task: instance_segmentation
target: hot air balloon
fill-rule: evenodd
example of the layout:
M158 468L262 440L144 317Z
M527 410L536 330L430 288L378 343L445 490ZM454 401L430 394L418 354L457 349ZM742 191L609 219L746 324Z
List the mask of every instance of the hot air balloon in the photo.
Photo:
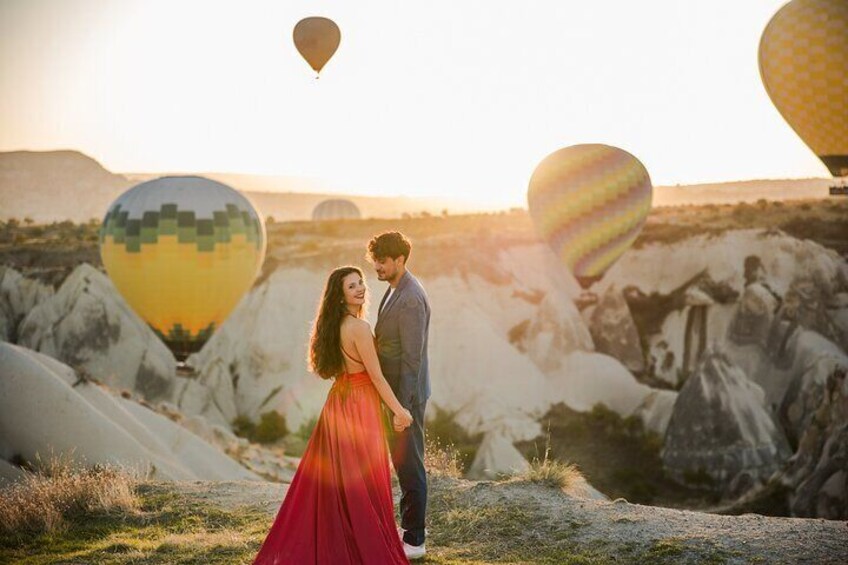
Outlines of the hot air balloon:
M136 185L118 197L108 209L100 233L100 250L103 263L110 278L131 307L146 321L180 361L199 349L222 323L251 285L261 268L266 247L265 227L260 214L241 193L221 183L200 177L162 177Z
M359 209L352 201L344 199L329 199L323 201L316 206L312 213L312 217L313 221L321 221L347 219L358 219L362 217Z
M759 48L759 63L761 78L771 100L788 123L829 169L833 176L848 176L848 0L793 0L781 8L768 23L762 35Z
M547 156L536 168L529 183L528 202L530 213L538 232L564 264L569 268L584 290L600 278L604 273L632 244L638 235L651 208L652 186L648 172L639 160L629 153L618 148L600 144L583 144L561 149Z
M341 36L339 28L332 20L322 17L308 17L298 22L295 27L293 33L294 44L301 55L316 73L320 72L336 51L339 45Z

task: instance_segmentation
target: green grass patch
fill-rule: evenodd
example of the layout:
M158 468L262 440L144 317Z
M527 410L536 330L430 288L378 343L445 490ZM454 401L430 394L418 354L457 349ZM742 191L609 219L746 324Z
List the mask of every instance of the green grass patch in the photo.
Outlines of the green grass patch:
M536 505L504 496L488 497L484 500L477 496L474 488L455 488L449 479L431 481L435 487L431 491L429 506L429 543L434 553L427 559L426 563L501 563L592 564L610 562L607 553L592 544L578 544L575 537L580 525L571 520L554 521L542 514Z
M711 542L704 540L689 540L673 537L657 540L644 551L634 556L635 561L643 563L675 565L679 563L696 563L700 565L718 565L726 563L731 556L735 557L741 561L746 561L743 554L737 552L733 555L721 549L715 547Z

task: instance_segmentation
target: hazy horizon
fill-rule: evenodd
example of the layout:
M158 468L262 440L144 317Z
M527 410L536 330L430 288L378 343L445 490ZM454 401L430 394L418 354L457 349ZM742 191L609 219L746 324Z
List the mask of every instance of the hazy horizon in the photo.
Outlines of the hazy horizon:
M270 176L200 171L112 172L94 159L76 150L66 149L48 152L0 152L0 217L31 217L46 221L74 218L83 221L102 217L107 207L120 193L141 182L166 175L200 175L222 182L252 195L265 216L273 216L280 221L309 219L314 208L324 199L341 198L352 200L367 218L393 218L424 213L442 215L446 209L450 215L499 212L517 208L527 210L526 202L505 204L495 201L475 201L454 196L424 196L396 193L370 194L366 191L346 190L318 180L282 175ZM827 178L802 179L759 179L700 185L656 186L653 197L653 207L692 205L752 203L761 200L820 200L830 198L828 188L835 181Z
M608 143L631 152L646 165L655 186L706 184L740 179L824 177L826 169L783 120L762 88L757 63L757 46L764 27L785 0L719 1L703 5L656 0L633 4L614 2L433 2L423 6L377 1L353 4L338 1L253 4L74 0L60 3L12 0L0 4L0 150L76 147L114 171L222 171L309 179L343 193L465 198L487 207L521 206L532 170L549 152L576 143ZM342 29L342 45L317 80L291 44L291 27L303 16L317 14L332 17Z

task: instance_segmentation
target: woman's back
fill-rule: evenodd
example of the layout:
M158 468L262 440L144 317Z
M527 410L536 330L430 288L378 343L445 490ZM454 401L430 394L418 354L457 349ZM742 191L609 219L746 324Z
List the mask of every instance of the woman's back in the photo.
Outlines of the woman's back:
M366 325L370 334L370 327L366 321L348 315L342 322L340 329L340 340L345 369L345 374L355 374L365 372L366 368L361 358L358 354L353 334L355 324L361 324Z

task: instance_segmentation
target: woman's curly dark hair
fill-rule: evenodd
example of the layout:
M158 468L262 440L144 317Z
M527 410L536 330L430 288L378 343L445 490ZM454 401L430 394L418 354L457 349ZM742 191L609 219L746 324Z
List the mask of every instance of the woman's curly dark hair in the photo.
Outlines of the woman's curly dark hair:
M343 279L354 272L363 278L363 272L358 267L352 266L337 267L329 276L324 289L323 295L311 333L308 361L309 370L326 379L334 378L344 372L345 368L341 347L340 328L342 320L348 311L345 303L343 287ZM365 310L365 304L359 311L358 317L364 316Z

